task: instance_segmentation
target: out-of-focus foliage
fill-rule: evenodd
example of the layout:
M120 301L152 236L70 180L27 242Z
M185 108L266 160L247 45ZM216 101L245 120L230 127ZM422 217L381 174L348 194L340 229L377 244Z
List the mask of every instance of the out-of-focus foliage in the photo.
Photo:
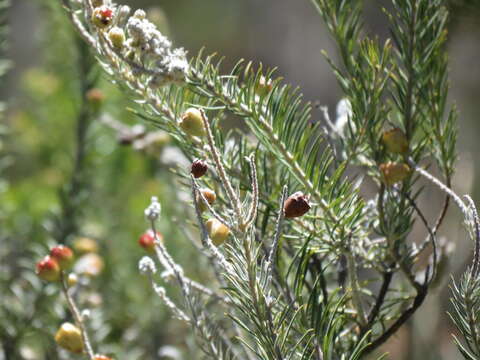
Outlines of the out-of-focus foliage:
M59 299L58 286L43 284L34 274L35 264L62 235L67 235L63 241L71 247L79 237L94 238L100 247L98 253L105 263L104 271L99 276L88 281L88 290L82 290L81 304L92 311L91 328L94 342L103 345L98 349L104 352L121 353L124 359L154 358L162 344L182 345L184 328L166 322L167 318L158 301L152 294L148 282L138 279L137 260L145 253L136 242L147 226L142 213L152 194L166 198L160 230L164 235L166 244L173 247L172 252L186 259L193 255L189 247L183 248L186 242L182 229L182 218L176 219L172 215L182 213L178 207L169 168L160 157L171 152L157 151L169 146L168 136L153 150L136 151L130 146L120 146L116 132L102 122L102 118L113 118L133 125L137 119L124 110L127 103L117 89L98 76L97 69L81 63L87 55L84 44L70 29L58 3L49 2L42 5L42 16L48 19L39 30L42 52L41 61L21 74L18 80L20 94L11 104L6 115L8 134L2 134L0 197L0 351L6 359L49 359L66 358L54 344L52 336L63 319L69 319L64 303ZM78 144L78 120L84 98L82 80L87 76L103 94L106 105L97 111L91 112L85 142L83 173L74 175ZM65 211L64 194L68 193L79 174L82 180L75 198L74 211ZM201 264L191 262L191 271L201 276ZM62 226L73 221L75 226L65 233Z

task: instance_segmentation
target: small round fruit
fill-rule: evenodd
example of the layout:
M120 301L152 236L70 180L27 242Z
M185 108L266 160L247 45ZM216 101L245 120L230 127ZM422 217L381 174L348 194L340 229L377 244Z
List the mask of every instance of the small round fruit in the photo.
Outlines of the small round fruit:
M206 135L206 132L203 120L203 116L202 112L198 109L194 108L188 108L182 116L181 121L180 119L179 125L186 134L193 136L198 136L200 137Z
M284 205L284 213L286 218L294 218L302 216L309 211L311 207L309 203L308 197L301 192L296 192L287 198Z
M117 27L114 27L108 31L108 36L113 47L119 50L123 48L125 40L125 36L124 32L121 28Z
M36 264L36 272L37 276L46 281L53 282L60 280L61 272L60 266L58 265L57 261L50 256L46 256L46 257Z
M155 251L155 237L153 231L149 230L148 230L139 238L138 242L140 246L150 253L154 253ZM156 236L157 234L157 239L162 242L163 240L163 235L157 231Z
M195 159L192 163L191 168L191 173L195 178L199 178L206 174L207 170L208 172L208 167L207 163L203 160L199 159Z
M402 181L406 179L410 175L411 171L410 167L407 164L403 163L387 162L389 163L384 163L380 165L380 170L383 176L384 183L388 186L390 186L394 184Z
M395 128L390 130L386 131L382 134L382 141L389 152L400 154L403 154L407 152L409 148L408 140L405 134L400 128Z
M102 5L102 6L95 8L92 15L92 23L99 28L102 29L106 28L112 24L113 16L113 10L109 7L105 5Z
M265 96L272 90L273 86L272 80L270 79L266 80L268 79L264 76L261 76L257 85L255 89L257 95L261 96Z
M79 237L74 241L73 246L74 250L79 254L93 253L98 252L98 246L97 242L93 239L85 237Z
M74 260L74 255L73 250L68 247L63 245L59 245L54 247L50 250L50 255L58 264L62 270L67 270L71 268L73 264Z
M218 246L224 243L227 239L230 233L230 228L225 225L215 218L211 218L206 222L206 226L208 233L209 236L215 246Z
M200 191L204 198L207 200L208 204L212 205L216 200L216 193L208 188L203 188L205 189L200 189ZM200 212L202 213L208 209L207 205L205 203L201 197L200 194L197 194L197 203L199 207Z
M68 275L67 282L68 287L72 287L76 285L78 282L78 277L75 273L71 273Z
M79 328L74 325L70 323L63 323L57 332L55 336L55 340L58 345L63 348L73 353L79 354L83 352L84 345L81 332Z

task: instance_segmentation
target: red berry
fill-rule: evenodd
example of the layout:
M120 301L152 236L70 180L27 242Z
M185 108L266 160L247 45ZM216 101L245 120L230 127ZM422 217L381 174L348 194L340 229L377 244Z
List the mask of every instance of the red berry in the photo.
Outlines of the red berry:
M195 178L199 178L203 176L208 170L208 166L206 162L200 159L197 159L193 161L191 168L191 173Z
M112 18L113 16L113 10L109 8L101 8L100 13L103 17L108 18Z
M59 265L51 256L47 256L36 264L36 274L43 280L52 282L57 281L60 279L61 270Z
M110 8L104 5L101 6L96 8L95 8L92 15L92 21L94 25L102 29L103 29L111 25L113 18L113 10Z
M58 264L62 270L66 270L70 268L73 264L74 260L74 254L72 250L68 247L63 245L58 245L50 250L50 255Z
M297 192L286 199L284 206L284 213L286 218L292 218L299 217L303 215L308 212L311 208L307 197L301 192Z
M138 242L140 246L144 248L147 252L154 253L155 251L155 237L152 231L148 230L139 238ZM156 234L159 241L163 241L163 236L158 232Z

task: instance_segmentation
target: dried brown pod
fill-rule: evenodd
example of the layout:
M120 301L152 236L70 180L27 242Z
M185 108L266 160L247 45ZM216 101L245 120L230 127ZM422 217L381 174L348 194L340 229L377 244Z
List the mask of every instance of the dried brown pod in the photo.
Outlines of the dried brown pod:
M380 164L380 170L383 176L384 183L388 186L390 186L396 183L404 180L410 175L411 171L410 167L404 163L389 162L387 163Z
M195 159L192 163L191 168L191 173L195 178L199 178L203 176L208 171L208 167L207 163L203 160L199 159Z
M308 212L311 208L308 197L301 192L296 192L287 198L284 205L284 213L286 218L294 218L302 216Z

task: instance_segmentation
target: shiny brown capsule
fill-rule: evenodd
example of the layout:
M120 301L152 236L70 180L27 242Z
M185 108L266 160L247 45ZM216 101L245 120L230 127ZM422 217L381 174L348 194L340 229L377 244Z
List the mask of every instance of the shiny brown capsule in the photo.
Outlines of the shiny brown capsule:
M308 197L301 192L296 192L287 198L284 205L284 213L286 218L292 218L299 217L305 214L309 211L311 207L309 203Z
M199 178L203 176L208 171L208 167L207 163L203 160L199 159L195 159L192 164L191 167L191 173L195 178Z

